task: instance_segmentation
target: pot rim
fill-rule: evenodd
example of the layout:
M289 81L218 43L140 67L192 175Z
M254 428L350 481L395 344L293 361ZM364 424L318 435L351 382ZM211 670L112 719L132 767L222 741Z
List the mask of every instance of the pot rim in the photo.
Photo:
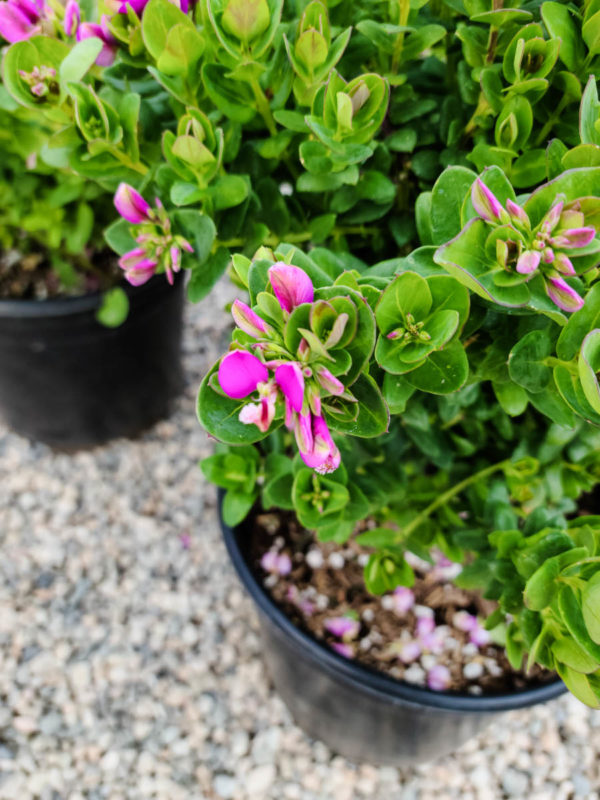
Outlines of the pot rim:
M100 305L103 291L97 290L80 295L56 297L45 299L29 299L9 298L0 300L0 319L7 319L64 317L83 313L97 309ZM130 300L135 296L139 298L156 289L163 283L168 289L169 285L164 274L153 276L150 280L141 286L135 287L123 280L115 285L124 289ZM181 280L184 275L183 271L175 274L175 282Z
M227 550L239 577L245 588L262 613L307 656L318 661L329 673L334 673L372 693L386 696L390 701L400 700L442 710L478 713L485 712L498 712L524 708L556 698L568 691L560 679L541 686L504 694L472 695L455 692L437 692L393 678L353 660L346 659L296 626L275 603L265 589L260 585L243 555L237 541L236 532L244 523L232 530L224 521L222 515L223 489L218 489L218 514Z

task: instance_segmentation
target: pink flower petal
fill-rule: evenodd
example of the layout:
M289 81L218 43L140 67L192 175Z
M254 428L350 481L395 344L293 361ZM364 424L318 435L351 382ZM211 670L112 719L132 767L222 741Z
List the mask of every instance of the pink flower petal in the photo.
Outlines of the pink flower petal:
M292 410L300 413L303 408L305 383L303 372L299 364L295 362L281 364L275 371L275 379L286 399L289 403Z
M99 66L111 66L116 57L117 47L116 41L107 29L106 25L88 22L82 22L78 27L76 35L77 42L89 38L99 38L103 43L103 47L95 62Z
M155 273L158 265L156 261L148 257L145 251L141 248L137 248L123 255L118 262L120 268L124 270L126 279L132 286L139 286L147 282Z
M324 628L333 635L339 638L354 638L358 635L360 628L360 624L357 620L343 616L341 617L326 619L324 622Z
M266 382L268 378L268 370L257 357L243 350L236 350L229 353L222 359L218 372L219 383L225 394L234 399L242 399L256 390L259 383Z
M575 290L570 287L563 278L559 277L546 278L546 291L551 300L561 309L568 312L574 312L580 310L584 305L584 301Z
M122 217L133 224L140 224L150 221L151 208L141 195L132 187L125 183L121 183L116 191L114 199L114 204L117 210Z
M346 658L350 659L354 657L354 650L352 646L348 644L341 642L335 642L330 644L331 648L340 655Z
M427 686L434 691L443 691L449 689L451 682L451 675L447 667L443 665L436 665L430 669L427 675Z
M28 15L14 3L8 2L2 2L0 5L0 35L7 41L11 43L19 42L28 38L39 32L39 28L33 24Z
M507 199L506 204L506 208L512 220L519 223L528 228L530 227L530 221L528 216L522 207L510 199Z
M398 647L398 657L403 663L408 664L412 663L420 657L422 650L420 643L414 639L406 642L401 642Z
M415 604L415 596L413 591L407 587L404 586L400 586L395 589L393 594L394 610L399 614L406 614Z
M564 207L564 202L562 199L550 209L544 217L541 223L541 230L547 233L551 233L558 223Z
M303 303L312 303L314 296L314 290L312 282L308 275L301 268L278 262L268 270L269 279L274 292L281 306L285 311L290 312L297 306Z
M241 409L238 417L240 421L245 424L255 424L263 433L267 432L274 418L276 409L276 396L270 395L271 396L262 397L258 403L251 403L247 404Z

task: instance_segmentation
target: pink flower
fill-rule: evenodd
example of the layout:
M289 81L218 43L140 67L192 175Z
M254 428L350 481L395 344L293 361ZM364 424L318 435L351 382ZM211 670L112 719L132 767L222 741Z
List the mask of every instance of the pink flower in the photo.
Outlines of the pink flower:
M268 550L262 557L260 562L263 569L267 572L281 576L289 574L292 569L292 563L288 554L281 554L274 550Z
M340 639L348 640L356 638L360 630L360 624L357 620L344 616L327 619L324 622L324 628L330 633Z
M407 613L415 604L415 597L413 591L407 587L403 586L398 586L394 591L393 596L394 609L397 613L402 615Z
M401 642L397 647L398 657L403 663L408 664L413 662L419 658L422 652L421 644L416 640L410 640L405 642Z
M545 284L547 293L551 300L561 309L568 312L574 312L581 309L584 305L584 301L575 290L570 287L562 277L548 277Z
M352 646L348 644L341 642L335 642L330 644L331 648L340 655L348 659L354 658L354 650Z
M265 396L261 397L258 403L248 403L240 410L238 418L243 424L255 424L259 429L263 433L267 432L275 416L276 408L276 392L271 392Z
M247 305L236 298L232 306L232 315L236 324L242 331L255 338L260 338L265 334L269 333L271 329L263 319Z
M113 64L115 59L118 48L117 40L111 35L108 25L109 17L103 14L100 24L88 22L83 22L78 26L76 36L77 41L81 41L88 38L98 38L102 41L103 45L102 49L95 62L99 66L109 66Z
M222 360L218 372L218 381L225 394L234 399L241 399L246 397L257 389L259 383L267 383L269 376L268 370L257 357L243 350L234 350L226 355Z
M539 251L533 251L529 250L523 252L518 259L516 267L518 273L528 275L533 273L538 269L541 258Z
M269 279L274 292L283 310L290 312L297 306L304 303L311 303L314 298L314 290L312 282L307 274L300 268L277 261L268 271Z
M434 691L443 691L449 689L451 682L451 676L447 667L438 664L430 669L427 675L427 686Z
M483 182L480 178L477 178L472 187L471 196L472 204L477 214L487 222L500 222L504 211L502 205L491 191Z
M63 28L66 35L70 37L75 34L81 21L81 13L78 1L77 0L69 0L65 8L65 14L63 24Z
M155 260L148 258L144 249L137 248L123 255L118 262L120 268L124 270L126 279L132 286L139 286L145 283L155 274L158 264Z
M41 32L41 21L45 7L38 4L32 0L9 0L0 3L0 35L7 41L11 43L21 41Z
M151 207L135 189L126 183L121 183L116 191L114 199L114 205L121 216L129 222L133 224L140 224L152 221L153 215Z

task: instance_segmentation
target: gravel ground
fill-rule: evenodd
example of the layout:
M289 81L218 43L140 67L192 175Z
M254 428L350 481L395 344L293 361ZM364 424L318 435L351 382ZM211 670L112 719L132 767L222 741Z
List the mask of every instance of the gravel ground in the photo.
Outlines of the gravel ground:
M211 447L195 419L194 400L200 374L222 349L229 319L220 311L231 289L224 283L215 296L189 311L185 348L189 385L173 416L135 442L123 441L69 458L0 430L0 794L1 800L216 800L221 797L236 800L398 800L527 798L531 800L600 799L600 717L569 697L529 711L509 714L451 758L405 771L349 763L297 729L264 674L253 607L245 599L225 555L217 527L214 489L205 484L196 463Z

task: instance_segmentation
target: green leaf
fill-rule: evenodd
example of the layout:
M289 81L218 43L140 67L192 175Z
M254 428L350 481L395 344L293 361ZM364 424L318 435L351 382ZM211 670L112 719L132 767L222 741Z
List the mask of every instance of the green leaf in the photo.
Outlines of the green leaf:
M575 671L581 673L592 673L598 670L599 666L598 662L593 658L575 642L569 639L563 638L555 641L552 645L551 649L554 656L558 661Z
M509 356L508 366L511 379L517 384L529 392L535 393L543 391L549 383L552 375L551 369L543 362L552 353L552 340L547 330L534 330L524 336L512 350Z
M292 492L292 496L299 522L307 528L313 530L320 525L322 518L340 511L344 508L349 501L349 493L346 487L335 480L335 472L333 478L321 476L307 468L301 468L295 476Z
M75 83L79 82L93 65L102 49L103 45L102 41L96 37L84 39L76 43L62 62L59 69L59 75L62 92L67 92L67 84L71 82Z
M189 19L186 14L186 22L175 24L168 32L164 47L157 60L157 68L167 76L186 76L196 69L205 47L205 41L195 28L188 25ZM145 10L143 17L147 16Z
M527 607L534 611L540 611L550 605L558 591L559 587L557 580L560 571L559 564L556 558L551 558L539 567L528 580L525 586L524 595L524 600Z
M109 246L120 256L134 249L138 246L131 233L130 223L124 219L120 218L109 226L104 232L104 237Z
M177 26L183 26L197 34L193 21L176 6L168 0L150 0L145 7L142 17L142 35L146 48L154 59L158 62L166 48L170 31Z
M583 341L578 361L579 375L584 393L588 402L595 412L600 413L600 387L596 373L600 370L600 329L596 329L587 334Z
M382 294L375 310L375 316L379 330L386 335L399 326L406 326L406 315L412 315L417 322L424 320L429 313L432 303L432 297L427 281L415 272L404 272L396 277Z
M373 378L366 374L361 374L352 385L351 390L358 403L358 414L355 420L347 421L343 420L329 410L335 406L334 398L328 400L325 406L325 417L332 430L363 438L370 438L382 435L387 431L389 423L389 413L382 394Z
M581 34L577 29L571 13L567 7L558 2L544 2L541 8L542 18L550 36L561 40L561 45L559 53L559 57L568 69L574 72L578 71L585 56L584 50L581 44Z
M386 373L384 377L383 388L383 395L391 414L401 414L405 411L407 402L417 389L409 384L402 376Z
M96 319L103 325L110 328L114 328L119 326L126 320L129 310L129 300L125 291L120 287L115 287L112 289L104 292L100 306L96 313Z
M222 512L224 522L230 527L234 527L243 521L243 520L249 513L257 498L257 492L246 493L230 490L225 493L223 501Z
M584 308L570 315L567 324L562 330L557 343L557 354L560 359L567 361L573 360L578 353L586 335L592 330L600 327L600 284L596 283L586 295Z
M524 412L528 403L528 396L526 391L520 386L514 383L508 382L501 383L497 382L492 382L492 387L498 401L505 412L511 416L518 416Z
M585 704L593 708L600 708L600 702L586 675L574 670L560 662L556 664L556 670L570 692L578 699Z
M417 389L435 394L445 395L456 391L464 385L468 377L469 367L465 351L460 341L453 341L443 349L431 353L423 365L407 374L406 380Z
M597 196L600 183L600 167L592 167L590 168L581 168L568 170L555 179L543 185L533 192L524 204L524 208L530 218L532 226L537 226L554 201L557 195L565 194L565 203L568 204L582 197Z
M439 245L444 244L457 235L461 229L461 211L465 198L470 191L471 187L477 176L473 171L460 166L454 166L444 170L434 185L431 200L431 224L432 244Z
M582 28L582 36L588 48L590 56L600 53L600 11L597 11L596 13L586 19Z
M213 199L215 210L221 210L226 209L240 205L247 198L249 191L248 182L242 176L236 175L224 175L216 179L210 188Z
M216 235L216 229L214 223L210 217L196 210L188 209L183 210L179 210L173 213L173 219L184 235L194 245L194 252L193 257L196 264L201 265L205 263L211 252Z
M408 153L413 151L417 145L418 139L417 129L410 127L403 127L395 131L385 139L385 143L388 148L394 152L399 152Z
M191 276L188 284L187 291L188 299L193 303L198 302L208 295L215 284L225 271L230 261L230 254L228 249L220 246L217 251L209 256L204 262L197 265L192 269Z
M564 584L561 589L559 595L559 607L562 618L565 624L576 643L580 645L585 651L590 656L600 665L600 646L593 641L588 632L578 598L574 590L570 585Z
M582 593L582 612L586 627L590 636L595 643L600 645L600 573L596 573L587 583Z
M377 549L396 546L398 539L398 530L384 527L377 527L360 534L355 537L355 542L362 547L369 547Z
M530 296L528 288L523 284L512 286L497 286L493 276L502 268L496 263L491 263L486 254L485 243L490 230L482 219L472 219L459 235L435 252L434 261L442 266L455 278L469 289L485 299L505 307L521 307L526 305Z
M237 81L233 81L227 77L229 70L222 64L204 64L202 68L202 82L212 102L231 120L244 124L250 122L256 114L254 97L247 84ZM169 0L159 0L163 2L169 2Z
M529 400L532 406L558 425L568 428L573 428L576 423L572 410L565 402L559 393L550 385L546 389L540 392L528 394Z
M582 96L580 111L580 132L581 142L584 144L600 145L600 131L597 126L600 118L600 104L596 82L596 77L591 75Z

